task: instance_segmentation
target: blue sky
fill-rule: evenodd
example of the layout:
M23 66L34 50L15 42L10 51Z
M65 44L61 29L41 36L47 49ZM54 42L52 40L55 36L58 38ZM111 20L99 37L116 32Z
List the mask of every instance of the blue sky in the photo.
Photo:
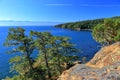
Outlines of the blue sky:
M90 19L102 18L107 17L120 16L120 1L118 0L0 0L0 20L8 20L25 21L34 21L51 22L67 22L83 20Z

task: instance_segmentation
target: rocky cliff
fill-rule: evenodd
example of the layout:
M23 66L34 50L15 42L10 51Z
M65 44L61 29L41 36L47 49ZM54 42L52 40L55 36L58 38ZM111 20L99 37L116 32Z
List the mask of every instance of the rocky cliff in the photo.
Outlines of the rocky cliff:
M97 53L96 54L91 61L90 61L86 64L78 64L74 66L68 70L64 71L60 77L59 76L58 80L120 80L120 42L113 44L109 46L104 47Z

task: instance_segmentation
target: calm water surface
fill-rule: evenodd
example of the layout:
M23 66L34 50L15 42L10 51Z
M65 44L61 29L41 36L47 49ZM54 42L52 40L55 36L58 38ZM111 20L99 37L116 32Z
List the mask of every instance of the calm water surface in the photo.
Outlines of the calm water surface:
M32 30L39 31L48 31L52 33L54 35L60 36L64 36L71 37L71 41L75 44L76 44L76 47L82 52L78 53L78 55L87 57L88 59L88 60L92 58L94 55L99 49L97 46L99 46L99 44L93 40L91 33L92 32L86 31L72 31L64 29L56 28L55 28L51 26L26 26L22 27L26 30L26 34L30 33L28 32ZM0 27L0 79L5 78L7 76L12 76L12 75L9 71L9 65L8 60L14 55L8 54L6 54L6 51L10 49L8 47L4 47L3 44L7 36L8 32L8 31L10 27Z

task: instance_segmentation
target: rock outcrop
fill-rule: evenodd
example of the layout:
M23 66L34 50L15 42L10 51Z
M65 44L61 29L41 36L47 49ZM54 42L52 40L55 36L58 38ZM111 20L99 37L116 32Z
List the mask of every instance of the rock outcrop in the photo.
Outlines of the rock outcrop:
M60 76L58 80L120 80L120 42L113 44L109 46L104 47L97 53L96 54L91 61L90 61L86 64L78 64L74 66L68 70L64 71L61 76Z

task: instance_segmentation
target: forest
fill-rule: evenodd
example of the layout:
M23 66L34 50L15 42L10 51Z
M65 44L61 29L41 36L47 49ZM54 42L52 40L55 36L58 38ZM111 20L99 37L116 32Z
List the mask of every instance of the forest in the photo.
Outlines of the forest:
M73 30L78 30L76 31L85 30L92 30L97 24L101 24L105 22L103 21L108 18L101 18L101 19L87 20L74 22L70 22L62 24L55 25L55 27L68 29ZM111 19L119 19L120 17L120 16L114 16L116 17L111 17Z

